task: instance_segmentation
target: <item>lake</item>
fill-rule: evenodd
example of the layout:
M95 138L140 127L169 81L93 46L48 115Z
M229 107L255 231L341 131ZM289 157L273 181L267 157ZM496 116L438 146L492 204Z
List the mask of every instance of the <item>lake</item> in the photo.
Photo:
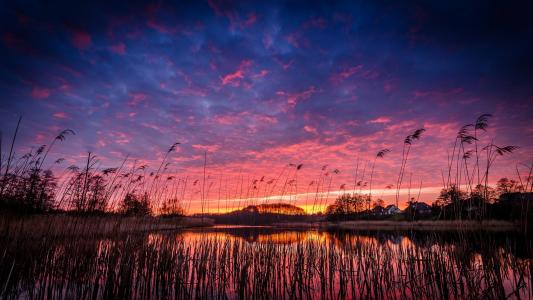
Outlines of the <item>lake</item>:
M112 238L69 238L51 237L39 239L2 237L0 260L0 286L3 298L124 299L136 298L267 299L354 299L369 298L390 299L423 298L446 299L476 299L533 298L533 278L532 241L517 235L490 233L399 233L353 232L285 229L266 227L225 226L211 228L124 235Z

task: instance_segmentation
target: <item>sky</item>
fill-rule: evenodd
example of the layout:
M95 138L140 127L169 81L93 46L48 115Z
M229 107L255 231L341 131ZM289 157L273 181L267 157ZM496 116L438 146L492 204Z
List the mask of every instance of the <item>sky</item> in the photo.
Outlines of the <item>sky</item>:
M354 181L368 182L370 170L378 150L390 149L386 156L376 160L372 181L374 191L391 204L395 192L384 187L396 183L401 164L404 138L418 128L426 129L420 140L413 142L406 167L401 201L407 200L408 181L423 201L432 202L442 187L442 176L458 130L484 113L492 114L486 133L480 134L480 144L519 145L514 154L498 157L490 171L491 183L501 177L517 178L516 169L532 164L533 150L533 56L533 23L531 19L532 3L527 1L420 1L404 3L393 1L351 1L330 3L310 1L241 1L206 1L111 4L106 1L3 1L0 8L0 124L4 142L12 136L19 116L23 117L15 150L20 154L51 141L65 127L77 132L53 148L50 156L66 158L66 165L80 164L89 151L98 156L100 168L118 166L125 158L157 168L171 144L181 143L168 159L171 165L165 172L193 181L202 178L205 156L209 204L214 207L219 198L230 199L229 208L248 202L251 195L287 200L307 208L317 183L322 181L321 191L327 190L328 199L353 188ZM199 211L198 191L191 186L189 211ZM241 193L256 179L261 186L256 193ZM270 179L280 183L275 189L265 186ZM358 179L353 179L358 161ZM61 166L52 166L60 174Z

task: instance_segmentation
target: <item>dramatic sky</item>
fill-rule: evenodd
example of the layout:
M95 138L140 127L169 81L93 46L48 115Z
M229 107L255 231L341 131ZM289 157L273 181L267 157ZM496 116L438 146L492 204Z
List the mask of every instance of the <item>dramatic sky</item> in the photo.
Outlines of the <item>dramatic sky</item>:
M272 195L312 191L324 165L328 176L323 185L335 194L343 183L352 189L356 161L360 161L359 177L366 164L364 181L369 181L369 170L376 152L389 147L391 152L376 162L372 185L378 190L395 183L399 171L404 137L421 126L427 130L411 149L406 173L418 190L422 180L422 200L431 202L442 185L441 175L458 129L484 113L493 114L486 134L480 140L501 145L517 145L521 148L511 155L497 159L491 173L491 181L503 176L516 177L516 164L530 164L533 156L533 28L531 3L510 1L478 1L468 4L463 1L420 1L409 4L386 1L339 2L334 5L315 2L214 1L111 5L94 1L3 1L0 8L0 122L5 148L20 115L23 119L16 147L19 154L43 144L49 144L58 131L69 127L77 133L53 148L52 156L66 158L66 165L79 163L89 150L99 157L101 168L119 165L125 156L156 168L171 144L178 141L182 144L168 157L172 164L167 171L190 179L201 178L205 151L207 155L208 198L235 198L240 184L265 177L263 182L278 178L279 183ZM296 180L296 186L280 191L284 181ZM303 205L310 199L302 194L295 203ZM288 163L304 165L297 173ZM377 191L390 201L389 190ZM198 203L192 201L191 210L198 209Z

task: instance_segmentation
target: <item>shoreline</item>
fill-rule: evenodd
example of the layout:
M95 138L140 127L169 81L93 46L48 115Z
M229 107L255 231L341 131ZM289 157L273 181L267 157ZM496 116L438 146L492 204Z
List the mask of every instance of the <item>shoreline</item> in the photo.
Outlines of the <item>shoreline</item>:
M409 221L374 220L365 220L330 222L281 222L264 225L231 225L215 224L213 219L197 217L173 217L169 218L153 217L138 217L111 215L89 216L79 216L63 214L12 216L0 215L0 236L26 236L31 237L54 236L109 236L119 234L125 234L180 230L199 228L208 230L229 227L243 228L252 227L263 227L284 230L323 230L364 231L414 231L437 232L485 231L492 232L520 232L520 224L501 220L487 220L482 222L467 220L431 220Z
M240 227L263 227L284 230L338 230L358 232L361 231L384 231L388 232L395 231L446 232L480 231L495 232L520 232L521 229L520 224L502 220L486 220L481 222L469 220L430 220L408 221L374 220L358 220L354 221L326 222L328 221L307 223L303 222L281 222L264 225L237 225ZM216 225L220 227L225 225Z
M503 232L515 232L520 231L520 226L519 224L501 220L487 220L479 222L480 221L465 220L461 221L455 220L438 220L432 221L428 220L412 221L389 221L375 220L371 221L366 220L362 221L356 221L328 222L325 228L332 230L370 231L480 231Z
M112 215L88 216L80 216L60 214L43 215L11 216L0 215L0 236L16 236L21 235L31 237L54 236L109 236L119 234L126 234L159 231L177 230L200 227L209 227L214 225L213 220L205 218L185 217L162 218L149 216L145 217L120 216Z

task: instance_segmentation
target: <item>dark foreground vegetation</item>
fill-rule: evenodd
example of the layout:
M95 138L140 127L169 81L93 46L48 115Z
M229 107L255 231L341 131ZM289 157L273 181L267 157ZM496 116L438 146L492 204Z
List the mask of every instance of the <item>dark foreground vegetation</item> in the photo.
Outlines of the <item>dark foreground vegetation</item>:
M180 217L126 216L118 214L82 215L59 213L50 213L48 214L18 215L12 215L0 214L0 235L5 236L16 234L28 237L41 238L46 237L50 238L57 237L68 237L76 239L83 238L110 237L126 233L137 233L179 229L196 227L213 226L213 220L206 218Z
M164 198L156 208L153 200L162 198L162 190L168 191L169 186L163 186L172 178L163 178L160 172L165 170L167 157L175 148L177 144L172 145L156 171L146 174L147 166L134 164L130 169L125 167L126 159L116 168L100 168L98 158L89 152L82 166L71 165L67 167L61 167L65 160L61 157L52 162L48 161L50 150L76 133L68 129L62 131L47 145L42 145L22 155L16 155L14 150L21 120L19 120L7 152L0 137L0 220L3 230L12 230L22 223L27 225L19 230L32 230L36 232L56 232L67 235L81 235L101 233L106 234L124 232L182 228L188 226L208 225L212 221L186 218L184 210L175 198ZM61 173L60 178L55 176L52 169L59 169Z
M295 299L505 299L509 298L526 299L533 297L533 280L532 241L508 234L457 233L449 234L354 234L349 232L285 231L256 228L233 228L225 230L208 229L170 233L119 235L106 239L31 238L20 235L1 236L0 278L1 298L106 299L166 298L193 299Z

